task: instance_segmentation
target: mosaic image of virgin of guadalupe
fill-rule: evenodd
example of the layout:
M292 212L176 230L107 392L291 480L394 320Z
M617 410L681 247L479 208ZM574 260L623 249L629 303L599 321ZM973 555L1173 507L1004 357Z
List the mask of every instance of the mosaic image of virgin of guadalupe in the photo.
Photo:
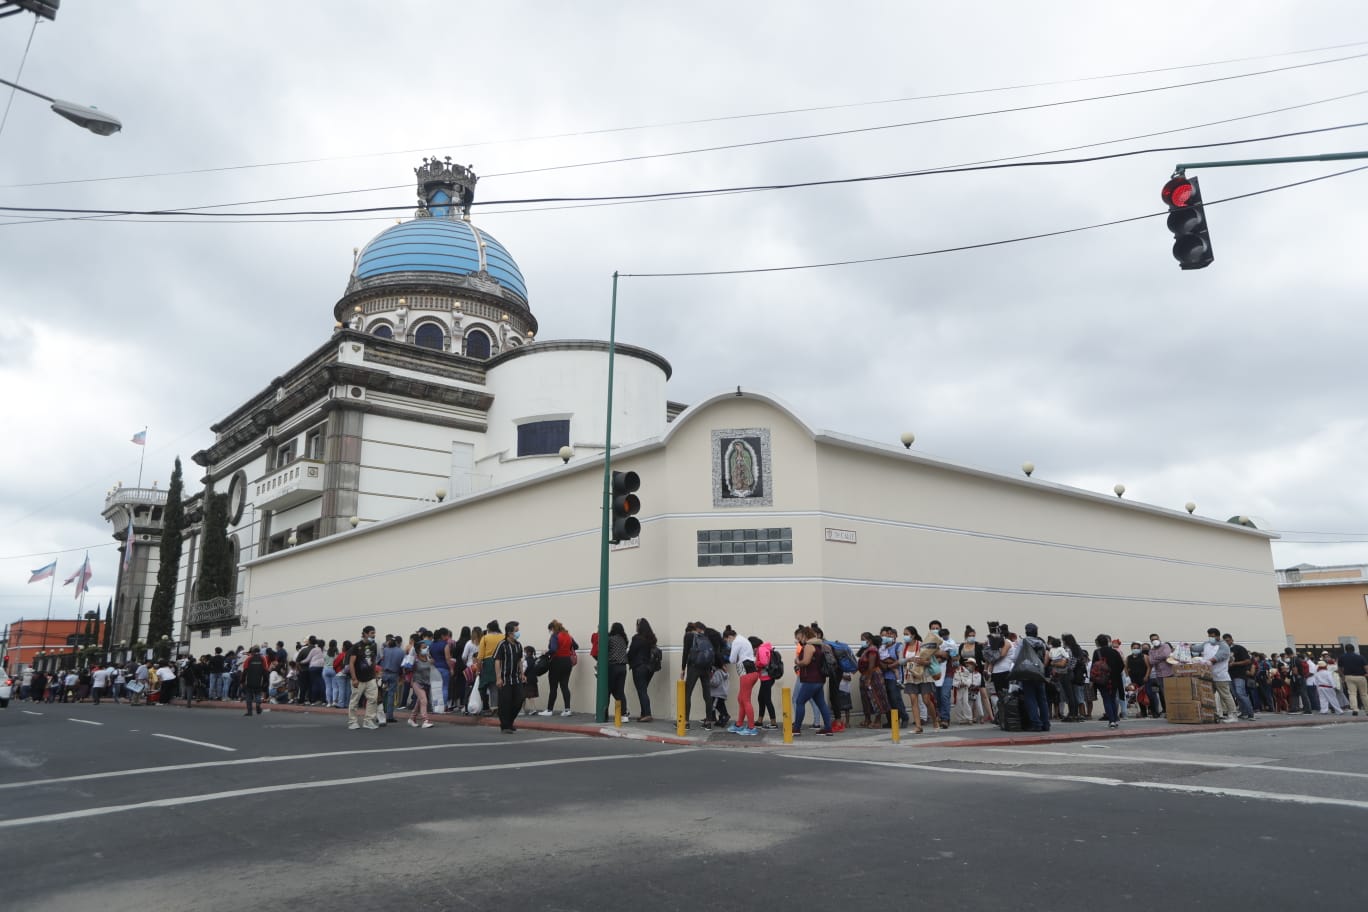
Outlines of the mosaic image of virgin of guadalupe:
M724 453L723 464L724 496L734 498L750 498L760 495L760 468L756 448L746 439L738 438L730 441L727 445Z

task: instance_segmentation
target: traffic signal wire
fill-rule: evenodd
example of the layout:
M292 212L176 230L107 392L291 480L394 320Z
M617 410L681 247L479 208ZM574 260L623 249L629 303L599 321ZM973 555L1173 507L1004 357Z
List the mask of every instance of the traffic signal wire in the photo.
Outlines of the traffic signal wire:
M0 189L8 189L179 176L313 164L428 152L432 148L469 149L498 145L565 139L665 128L700 125L804 113L812 113L960 97L1155 74L1362 47L1367 41L1357 41L1322 47L1131 71L977 89L804 107L567 132L563 133L449 144L439 143L410 149L192 169L0 185ZM1277 71L1271 70L1225 77L1237 78ZM1322 61L1314 61L1303 66L1337 62L1342 58ZM380 189L404 189L404 186L388 186ZM506 174L489 174L487 178L522 172L510 172Z
M1313 135L1368 126L1368 121L1240 139L1130 150L1093 156L1035 161L1011 161L988 164L978 164L809 181L621 195L524 198L486 201L484 206L543 203L629 201L694 198L748 192L800 189L1004 169L1077 165L1149 154L1165 153L1240 145ZM413 209L413 204L398 205L320 210L284 210L265 212L207 212L206 207L146 210L0 206L0 211L18 213L57 213L67 215L163 216L189 213L203 218L224 219L256 217L348 215Z
M785 266L693 271L641 273L619 272L621 278L676 278L752 274L787 272L894 261L1004 246L1023 242L1057 237L1169 215L1167 210L1150 213L1070 228L985 242L884 256ZM1302 186L1366 170L1368 164L1320 176L1205 202L1204 208Z

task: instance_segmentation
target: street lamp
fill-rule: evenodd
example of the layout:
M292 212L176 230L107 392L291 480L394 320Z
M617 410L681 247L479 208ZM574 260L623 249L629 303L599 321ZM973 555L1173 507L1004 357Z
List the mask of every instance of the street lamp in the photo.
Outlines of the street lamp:
M574 454L573 448L567 445L566 445L559 448L558 454L562 460L563 464L567 464Z
M107 136L120 131L122 127L120 120L93 107L56 99L0 78L1 84L49 102L52 110L64 118L98 135Z

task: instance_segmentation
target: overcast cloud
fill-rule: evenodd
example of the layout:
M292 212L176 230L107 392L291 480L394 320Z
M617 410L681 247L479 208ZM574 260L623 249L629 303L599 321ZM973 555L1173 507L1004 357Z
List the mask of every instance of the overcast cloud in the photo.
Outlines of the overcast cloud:
M42 93L101 107L124 120L122 134L98 138L58 118L38 99L17 95L0 139L0 205L169 209L388 186L399 189L255 205L246 210L411 205L413 167L429 152L475 165L479 200L646 192L857 176L1001 158L1167 130L1368 90L1368 57L1145 95L822 139L525 174L509 172L1017 107L1368 53L1368 12L1361 3L1161 4L843 4L530 4L324 2L130 3L65 0L56 21L39 24L19 82ZM702 278L623 278L618 338L659 351L675 366L670 398L688 403L737 385L778 394L814 425L887 442L912 429L925 452L1008 473L1029 459L1043 478L1176 508L1191 499L1205 516L1256 515L1276 528L1368 540L1364 463L1368 171L1210 209L1215 265L1197 273L1177 269L1162 218L991 249L830 269ZM144 482L165 485L177 453L198 485L190 455L213 440L208 427L326 340L356 249L405 212L391 215L275 224L170 223L99 219L28 222L0 214L0 408L9 443L0 456L0 623L44 614L47 590L24 581L56 551L93 545L93 600L110 598L118 553L100 511L109 486L136 481L139 453L128 437L150 426ZM606 336L611 274L801 265L972 244L1154 212L1174 162L1368 149L1367 129L1221 149L1155 154L1077 166L1007 170L669 202L527 211L524 205L476 209L475 220L510 249L525 275L543 339ZM1052 157L1251 137L1368 120L1368 95L1244 121ZM615 128L1054 81L1357 43L1354 47L1137 76L702 124L592 133ZM1208 201L1344 169L1353 162L1199 171ZM1278 544L1275 565L1368 561L1368 544ZM14 79L34 19L27 15L0 20L0 77ZM109 181L103 178L300 160L310 163ZM59 555L63 578L82 560L80 550ZM54 613L71 612L70 589Z

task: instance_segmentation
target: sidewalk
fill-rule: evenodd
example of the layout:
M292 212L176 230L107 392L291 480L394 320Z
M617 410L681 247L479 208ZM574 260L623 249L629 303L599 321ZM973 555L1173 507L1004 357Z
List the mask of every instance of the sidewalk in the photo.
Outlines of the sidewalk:
M911 729L901 730L898 748L964 748L1043 744L1242 731L1368 722L1368 716L1305 714L1262 714L1256 721L1200 725L1172 724L1162 719L1125 719L1117 730L1109 730L1101 719L1053 726L1050 732L1004 732L993 725L960 725L937 732L928 727L920 736ZM845 748L892 748L892 730L852 728L829 737L819 736L809 727L786 746L781 731L762 731L754 737L729 734L722 725L706 733L696 721L683 737L677 736L675 724L661 719L651 723L624 722L621 727L596 722L589 713L577 713L569 717L520 716L516 723L518 730L565 733L594 737L616 737L660 743L725 748L764 748L835 745ZM341 718L347 715L343 709L276 704L262 707L272 713L324 715ZM498 726L497 718L434 713L431 717L435 724ZM242 710L242 702L196 702L196 709ZM400 713L397 724L406 728L406 714Z

